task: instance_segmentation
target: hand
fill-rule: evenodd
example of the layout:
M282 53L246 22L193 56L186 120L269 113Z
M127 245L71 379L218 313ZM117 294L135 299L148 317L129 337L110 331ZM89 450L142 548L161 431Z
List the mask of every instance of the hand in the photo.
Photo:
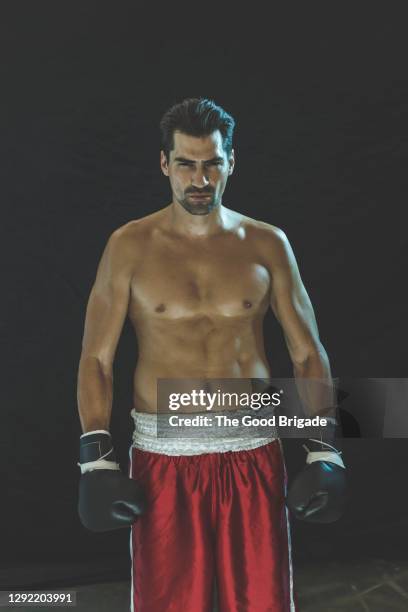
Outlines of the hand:
M146 505L146 499L139 485L133 480L122 474L116 460L112 445L110 433L104 430L97 430L82 435L80 439L80 465L82 473L79 484L79 495L78 510L81 522L89 530L98 532L112 530L131 526L140 514L144 512Z
M338 520L343 515L346 499L346 483L345 468L338 451L331 452L322 450L322 445L334 449L330 445L314 440L310 440L311 443L316 443L320 445L320 451L311 452L308 448L307 464L295 479L289 489L287 500L288 507L299 520L317 523L330 523Z
M130 527L145 510L146 502L142 491L135 481L125 476L118 470L110 470L96 469L82 474L79 484L79 496L78 511L82 523L88 530L99 532L112 530L120 528Z

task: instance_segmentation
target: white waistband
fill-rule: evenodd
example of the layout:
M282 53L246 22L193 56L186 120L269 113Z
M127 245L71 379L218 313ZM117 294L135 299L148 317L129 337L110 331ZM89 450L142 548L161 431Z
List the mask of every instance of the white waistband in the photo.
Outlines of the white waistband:
M263 437L255 437L251 436L241 428L229 435L207 436L198 438L178 437L158 437L157 432L158 420L162 415L158 415L154 413L145 413L137 412L134 408L131 412L135 426L132 446L141 450L168 455L192 455L219 452L238 451L254 449L274 441L276 438L271 435Z

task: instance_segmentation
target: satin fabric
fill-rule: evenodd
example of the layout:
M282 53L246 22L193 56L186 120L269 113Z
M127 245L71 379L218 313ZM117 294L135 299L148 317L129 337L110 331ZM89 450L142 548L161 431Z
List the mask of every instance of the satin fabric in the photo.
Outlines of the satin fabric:
M277 440L255 449L185 456L170 456L131 448L130 475L143 486L148 498L147 512L132 526L131 539L132 569L132 611L137 612L255 612L295 612L289 528L284 498L286 491L286 472L280 442ZM217 607L212 607L215 581L217 586Z

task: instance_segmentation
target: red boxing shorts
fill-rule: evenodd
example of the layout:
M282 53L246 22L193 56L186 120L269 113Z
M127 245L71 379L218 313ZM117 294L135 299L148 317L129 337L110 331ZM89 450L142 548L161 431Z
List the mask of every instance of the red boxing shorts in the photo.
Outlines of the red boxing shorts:
M130 474L145 490L148 501L147 511L133 525L131 535L132 581L131 596L131 612L279 612L295 612L295 605L288 514L284 500L286 492L286 472L280 440L273 440L256 447L243 450L179 455L147 451L133 446L130 450Z

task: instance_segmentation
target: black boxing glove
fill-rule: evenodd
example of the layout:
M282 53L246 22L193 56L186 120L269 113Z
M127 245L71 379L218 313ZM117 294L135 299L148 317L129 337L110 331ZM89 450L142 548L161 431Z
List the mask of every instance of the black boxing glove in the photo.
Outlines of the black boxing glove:
M87 529L97 532L102 532L131 526L140 514L145 510L146 502L143 492L135 481L123 475L116 460L109 431L97 430L83 434L80 438L80 461L81 475L79 485L79 492L78 511L81 522Z
M289 508L298 519L309 522L320 523L330 523L338 520L343 515L346 499L346 484L345 467L341 457L341 451L329 444L322 433L319 439L312 438L308 440L308 445L303 445L308 453L306 459L307 464L297 476L291 485L287 497L287 504ZM334 419L327 418L328 422Z

